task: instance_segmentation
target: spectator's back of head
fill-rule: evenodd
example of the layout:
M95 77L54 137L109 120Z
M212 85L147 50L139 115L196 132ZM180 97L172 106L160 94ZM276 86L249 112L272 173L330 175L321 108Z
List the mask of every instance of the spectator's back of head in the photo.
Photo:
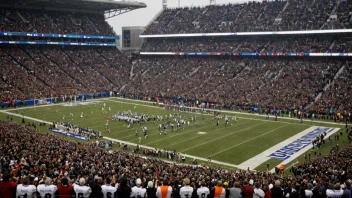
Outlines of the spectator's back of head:
M45 181L45 185L51 185L51 180L52 182L51 178L48 177Z
M68 179L67 178L63 178L61 181L61 184L65 186L69 185L68 184Z
M163 185L165 186L169 184L169 181L166 179L163 180Z
M220 180L217 181L217 186L223 186L222 181Z
M239 182L235 182L234 185L234 187L239 188L240 188L240 183Z
M107 183L105 184L110 184L111 182L111 180L108 176L105 181Z
M190 183L190 182L189 178L185 178L184 181L185 185L189 185Z
M351 184L348 180L346 183L346 188L349 189L351 188Z
M148 188L153 188L153 181L149 181L148 184Z
M260 188L260 186L261 186L259 182L256 182L255 184L255 188Z
M281 186L281 182L278 180L276 180L275 183L275 187L280 187Z
M29 185L29 179L30 178L27 177L23 178L22 183L22 184L27 185Z
M340 190L341 189L341 185L337 183L337 184L334 185L334 189L336 190Z
M3 182L8 182L10 179L10 175L7 173L5 173L2 178L3 180Z
M142 182L140 178L139 177L136 181L136 184L139 188L141 186Z
M80 178L79 183L81 186L85 185L85 179L84 178Z
M312 190L313 188L313 186L310 182L309 184L308 182L307 189Z

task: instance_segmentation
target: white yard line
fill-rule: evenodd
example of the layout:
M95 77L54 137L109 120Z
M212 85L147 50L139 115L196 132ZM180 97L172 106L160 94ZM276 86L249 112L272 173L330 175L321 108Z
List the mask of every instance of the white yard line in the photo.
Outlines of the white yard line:
M248 140L244 141L240 143L230 147L218 152L211 155L208 157L211 157L219 154L234 148L243 144L251 141L263 136L271 133L284 127L288 126L289 125L285 125L281 126L272 130L259 135L255 137ZM247 168L242 168L244 169L248 168L246 167Z
M235 132L229 133L226 135L213 139L209 141L205 142L202 143L191 147L183 150L180 152L184 152L191 149L201 146L205 144L206 144L210 143L219 139L221 139L228 136L244 131L248 130L257 126L266 123L264 122L262 123L256 124L250 127L246 128L240 130Z

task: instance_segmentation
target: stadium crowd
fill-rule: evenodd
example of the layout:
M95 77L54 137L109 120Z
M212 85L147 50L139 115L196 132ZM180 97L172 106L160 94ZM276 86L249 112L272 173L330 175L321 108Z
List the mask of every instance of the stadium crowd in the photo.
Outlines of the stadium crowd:
M202 101L211 101L226 105L226 106L247 104L256 106L277 108L280 109L302 109L310 104L319 93L323 92L324 87L332 81L338 71L345 63L342 61L330 59L323 60L298 58L262 58L258 59L230 57L226 58L210 57L151 57L139 60L134 66L134 70L140 72L134 74L132 82L125 88L124 92L139 95L160 96L178 98L196 98ZM342 104L350 105L347 102Z
M0 12L2 17L0 20L0 32L19 32L42 33L69 34L89 35L110 36L116 36L111 26L109 26L105 19L103 15L95 14L90 14L75 12L69 12L65 13L58 11L30 10L5 8L0 8Z
M80 49L72 47L61 47L15 46L13 47L6 47L0 48L0 54L3 60L0 64L1 74L1 96L0 101L10 101L14 99L22 100L43 97L56 97L73 94L71 89L76 89L78 93L91 93L109 91L122 86L128 81L130 69L128 59L116 49L98 49L84 48Z
M277 1L250 2L242 4L215 5L203 7L191 7L166 9L160 15L146 30L143 34L166 34L189 33L204 33L227 32L283 31L300 30L340 29L351 28L351 15L347 1L325 0L321 0L309 1L305 0L285 1L275 0Z
M118 198L138 197L132 193L140 192L134 188L147 188L147 197L165 198L165 194L160 193L161 185L170 185L170 191L165 192L170 197L187 197L202 198L201 194L196 193L202 186L209 189L204 197L264 197L270 198L297 197L312 197L307 191L313 191L313 196L321 198L330 197L340 197L351 191L351 184L352 173L350 169L352 165L352 149L351 145L341 150L333 152L331 154L307 161L287 171L285 176L268 172L255 172L240 170L233 171L220 168L213 168L202 166L179 165L153 158L149 158L122 151L110 151L99 148L97 143L85 144L66 140L50 134L43 134L33 128L6 121L0 121L0 151L1 155L0 162L1 171L0 178L0 193L4 198L18 196L23 197L25 193L30 197L37 192L42 196L53 193L62 197L70 197L64 196L83 192L85 197L102 198L107 196L106 192L116 192ZM112 191L107 191L103 189L110 185L114 186ZM264 191L263 196L257 196L257 190ZM184 186L189 187L189 192L184 192ZM145 197L143 192L140 196Z

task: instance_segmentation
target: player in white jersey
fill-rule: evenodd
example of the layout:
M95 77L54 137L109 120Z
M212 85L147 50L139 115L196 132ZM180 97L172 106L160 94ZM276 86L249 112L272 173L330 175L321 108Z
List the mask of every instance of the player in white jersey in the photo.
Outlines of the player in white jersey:
M16 198L31 198L35 197L36 189L37 188L33 185L29 185L29 178L27 177L23 179L22 184L19 184L17 187L16 194Z
M74 190L76 195L76 198L89 198L89 194L90 195L92 191L90 187L86 186L84 186L85 184L85 179L83 178L82 177L79 181L79 185L74 186Z
M37 190L40 195L41 198L54 198L55 196L55 194L57 190L57 186L51 184L52 182L51 178L47 178L45 181L45 184L42 184L38 185Z
M146 189L141 187L141 179L138 178L136 181L136 186L135 186L132 188L132 192L130 197L133 198L145 198L146 196Z
M190 188L190 180L187 178L184 179L185 186L180 189L180 197L183 198L191 198L193 193L193 189L194 190L191 186Z
M117 188L110 185L111 181L109 178L106 178L106 184L104 185L102 185L102 192L104 196L104 198L111 198L115 197L115 194L117 190Z
M208 187L206 187L206 184L204 180L201 182L201 187L197 189L197 194L198 198L207 198L207 197L210 193L210 191Z

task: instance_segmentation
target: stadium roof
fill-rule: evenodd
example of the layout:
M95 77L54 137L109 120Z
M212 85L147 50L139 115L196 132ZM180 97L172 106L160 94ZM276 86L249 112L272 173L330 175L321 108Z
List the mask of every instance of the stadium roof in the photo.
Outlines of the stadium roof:
M90 13L105 13L108 19L109 18L137 9L141 8L145 8L148 6L144 3L138 2L128 2L109 0L0 0L0 7L20 8L27 9L55 10L60 11L70 11Z

